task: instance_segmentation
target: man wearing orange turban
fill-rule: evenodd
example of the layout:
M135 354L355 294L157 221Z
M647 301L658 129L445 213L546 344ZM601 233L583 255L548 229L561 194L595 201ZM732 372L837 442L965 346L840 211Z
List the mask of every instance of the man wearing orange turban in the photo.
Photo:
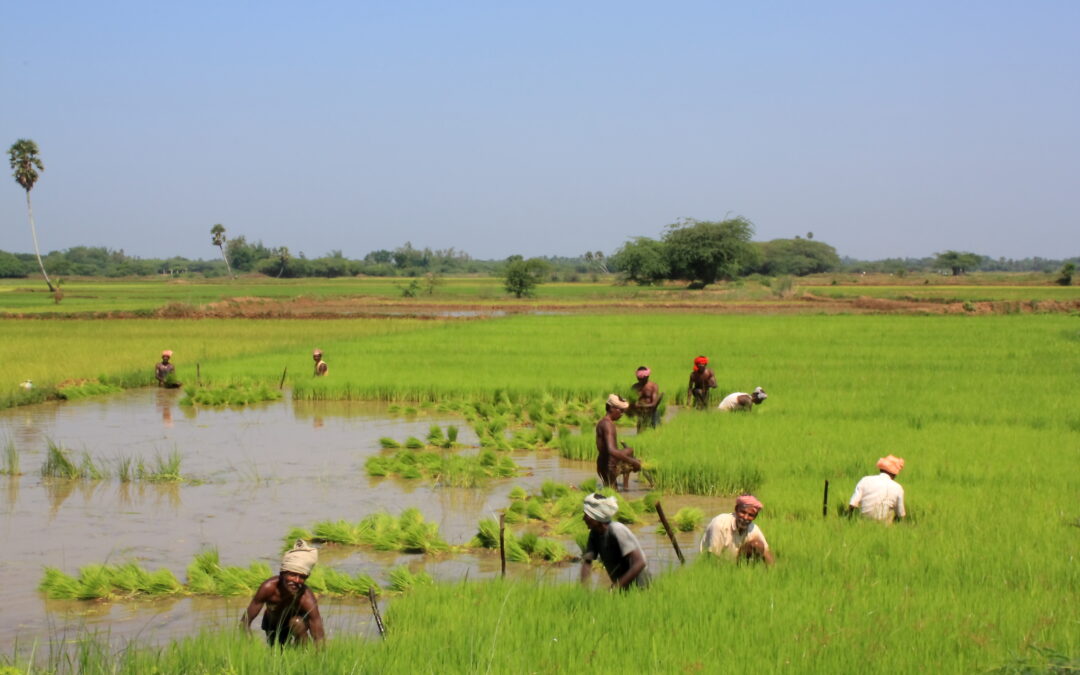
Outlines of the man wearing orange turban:
M859 481L849 502L849 513L853 513L855 509L859 509L862 516L880 521L891 522L895 519L902 519L906 514L904 503L904 489L895 479L904 466L904 459L891 455L878 459L877 466L881 473L875 475L866 476Z
M161 353L161 362L155 365L155 377L159 386L172 388L178 386L173 376L175 372L175 365L169 362L173 354L172 350L165 349Z
M728 558L752 560L759 559L769 565L773 565L774 559L767 542L759 527L753 522L763 507L762 502L752 495L746 494L737 497L734 512L717 515L707 526L699 546L700 551Z
M650 381L651 370L646 366L640 366L635 373L637 381L632 387L633 391L639 395L631 410L637 421L636 427L639 433L646 426L653 428L657 426L659 422L658 408L660 401L660 396L657 384Z

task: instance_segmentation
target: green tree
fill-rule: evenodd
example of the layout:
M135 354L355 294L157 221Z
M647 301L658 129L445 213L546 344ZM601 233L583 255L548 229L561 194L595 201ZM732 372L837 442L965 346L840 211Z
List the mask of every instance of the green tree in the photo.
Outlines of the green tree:
M761 262L757 269L763 274L774 276L781 275L789 275L802 276L810 274L827 272L839 268L840 260L834 248L820 241L813 241L809 238L779 239L759 244L761 252Z
M1059 276L1056 280L1056 283L1063 286L1071 286L1076 269L1075 263L1070 262L1063 265L1059 272Z
M950 270L953 276L959 276L977 268L985 257L969 252L960 252L952 250L948 250L943 253L937 254L934 264L940 268L946 268Z
M610 259L611 264L614 269L621 273L626 280L641 285L648 285L657 283L669 277L670 270L665 253L665 245L661 242L645 237L637 237L622 246Z
M44 170L43 163L38 155L39 151L37 144L29 139L18 139L9 149L9 162L16 182L25 189L28 214L36 256L42 274L50 291L55 293L56 289L48 276L41 258L33 214L30 194L39 176L38 172Z
M228 276L233 277L229 260L225 252L225 246L227 239L225 234L226 230L222 224L216 224L211 228L212 244L218 247L227 266Z
M508 258L503 273L506 291L515 295L516 298L529 297L535 293L535 289L540 283L548 268L547 262L539 258L532 258L525 260L521 255L513 255Z
M755 264L758 258L757 250L750 241L754 231L752 223L741 217L720 221L699 221L692 219L684 219L668 226L662 240L665 245L665 252L671 278L688 280L691 288L701 288L722 279L732 279Z
M277 277L280 278L288 265L291 258L290 250L285 246L282 246L277 249L277 256L280 267L278 272Z

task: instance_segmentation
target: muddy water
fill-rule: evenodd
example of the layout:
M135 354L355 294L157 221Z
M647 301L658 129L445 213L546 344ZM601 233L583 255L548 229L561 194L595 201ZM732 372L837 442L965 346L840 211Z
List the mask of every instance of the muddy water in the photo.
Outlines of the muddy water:
M515 453L514 458L529 475L495 481L480 489L444 488L426 482L368 478L363 469L365 458L379 452L379 437L425 437L431 424L460 426L459 442L470 444L476 439L461 420L443 415L391 416L382 405L352 402L274 402L237 410L194 410L178 405L179 392L149 389L82 401L48 403L0 412L0 441L11 440L18 451L22 477L0 476L0 532L6 545L0 566L0 650L96 631L121 639L156 642L235 622L248 599L190 598L112 602L47 601L36 589L46 565L75 575L80 565L136 561L148 569L169 568L182 581L191 558L205 548L216 547L224 565L245 565L260 559L276 569L287 529L327 519L358 520L374 512L419 508L450 544L463 544L473 536L478 521L506 505L506 493L516 484L533 492L546 480L577 484L593 475L589 463L565 461L552 453ZM384 584L390 568L403 563L441 579L482 578L500 573L498 555L486 553L433 557L327 547L319 561L350 573L365 572ZM112 476L100 481L43 479L39 474L50 439L80 457L84 452ZM120 483L114 470L119 457L149 464L176 451L186 481L180 484ZM373 634L369 607L364 600L326 598L320 601L329 634ZM677 562L669 544L652 523L637 530L654 574ZM509 565L508 573L552 582L576 582L577 565ZM730 501L670 496L665 505L670 514L683 505L697 505L710 515L730 507ZM689 558L697 553L693 533L678 537ZM645 485L632 483L630 497L644 495Z

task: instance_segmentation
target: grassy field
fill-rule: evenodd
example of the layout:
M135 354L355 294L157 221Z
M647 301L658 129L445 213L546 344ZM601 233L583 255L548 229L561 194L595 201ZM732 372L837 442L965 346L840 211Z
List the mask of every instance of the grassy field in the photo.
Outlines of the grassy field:
M999 316L732 316L644 313L633 315L522 316L480 321L23 321L0 321L0 368L40 368L56 378L149 371L160 345L174 348L183 380L199 360L206 380L276 381L286 365L296 397L314 399L383 399L403 401L499 400L522 406L543 395L592 401L632 383L635 367L647 363L669 401L681 399L693 356L709 354L723 392L763 386L771 395L764 405L747 415L684 412L633 442L666 492L724 494L752 488L766 505L758 521L778 556L774 569L727 565L704 559L660 577L648 592L614 595L568 586L491 582L419 587L385 609L390 639L379 644L342 636L322 652L273 656L259 644L220 635L183 640L160 651L87 646L85 660L53 669L91 672L238 672L551 672L568 670L689 672L751 667L773 672L967 672L1026 666L1046 670L1057 656L1080 668L1080 328L1078 317L1063 314ZM835 516L856 483L887 452L902 456L910 521L890 527ZM323 347L332 371L325 379L310 378L310 345ZM823 481L830 480L830 517L821 517Z

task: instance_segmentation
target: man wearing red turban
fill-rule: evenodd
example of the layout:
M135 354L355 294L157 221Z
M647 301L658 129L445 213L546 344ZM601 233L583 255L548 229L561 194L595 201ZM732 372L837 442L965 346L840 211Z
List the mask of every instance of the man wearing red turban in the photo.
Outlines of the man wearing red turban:
M687 396L688 405L692 403L696 409L707 409L709 405L709 397L711 389L718 387L713 371L708 368L708 358L704 356L699 356L694 359L694 369L690 375Z

